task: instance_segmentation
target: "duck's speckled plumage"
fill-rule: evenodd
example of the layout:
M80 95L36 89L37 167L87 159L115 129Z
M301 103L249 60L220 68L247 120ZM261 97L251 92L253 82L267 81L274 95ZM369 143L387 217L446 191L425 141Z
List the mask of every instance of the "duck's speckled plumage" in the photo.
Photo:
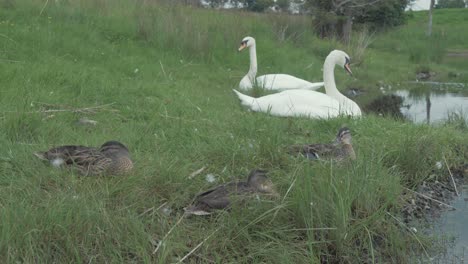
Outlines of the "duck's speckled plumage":
M211 211L229 208L232 203L236 200L245 198L253 194L266 194L277 195L272 182L266 175L266 171L257 169L251 171L246 182L231 182L217 187L197 195L193 204L185 209L186 213L197 215L208 215L213 212Z
M70 145L62 146L50 149L47 151L33 153L42 160L48 160L53 165L57 167L61 166L74 167L83 175L98 175L105 174L114 175L126 173L133 168L133 163L130 158L130 154L126 146L117 141L108 141L99 148L76 145Z
M302 155L310 159L333 159L339 161L347 159L355 160L356 156L351 142L351 134L348 128L344 127L339 130L335 140L331 143L327 144L319 143L315 144L297 145L290 146L288 150L290 154L295 155Z

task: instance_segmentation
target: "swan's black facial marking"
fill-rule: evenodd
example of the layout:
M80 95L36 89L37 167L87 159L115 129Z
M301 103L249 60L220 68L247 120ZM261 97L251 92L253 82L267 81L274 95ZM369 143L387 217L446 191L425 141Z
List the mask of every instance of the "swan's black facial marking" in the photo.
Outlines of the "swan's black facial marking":
M353 75L351 70L350 67L350 58L346 56L345 59L344 69L352 76Z
M240 51L247 47L247 44L248 40L243 40L242 42L241 40L240 46L238 50L239 51Z
M350 64L350 58L349 57L345 57L345 65L348 64Z

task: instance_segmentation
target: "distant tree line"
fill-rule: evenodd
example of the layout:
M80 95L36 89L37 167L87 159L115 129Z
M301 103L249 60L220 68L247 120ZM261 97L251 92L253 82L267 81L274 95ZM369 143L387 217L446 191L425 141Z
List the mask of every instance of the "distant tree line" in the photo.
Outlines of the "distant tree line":
M304 8L307 8L309 13L313 15L317 34L322 37L338 36L345 42L349 42L351 35L354 23L367 25L372 30L379 30L400 25L404 23L406 19L404 11L411 0L321 0L305 0Z
M202 0L201 2L212 7L218 8L228 5L232 7L242 8L250 11L259 12L264 12L268 10L281 11L287 11L295 13L310 14L313 18L316 33L322 38L338 36L345 42L349 42L354 23L365 24L373 30L378 30L403 24L405 21L405 16L404 12L406 7L412 0L275 0Z
M217 8L229 6L232 8L240 8L251 11L258 12L264 12L269 10L276 11L284 11L312 15L315 31L320 38L334 37L338 37L344 42L349 42L354 24L363 25L373 31L378 31L404 24L406 20L405 10L408 5L415 0L202 0L199 2L212 7ZM438 0L434 8L464 8L467 0ZM195 0L184 0L187 1L197 1Z

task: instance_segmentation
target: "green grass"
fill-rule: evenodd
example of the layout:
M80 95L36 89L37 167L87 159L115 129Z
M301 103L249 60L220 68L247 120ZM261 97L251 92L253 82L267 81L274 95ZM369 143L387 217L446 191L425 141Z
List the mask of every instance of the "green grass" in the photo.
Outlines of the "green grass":
M399 217L402 187L413 187L431 174L435 163L445 157L453 166L467 159L454 151L454 147L464 142L466 135L454 125L432 127L388 120L369 115L361 119L310 120L302 118L280 118L244 111L232 92L248 68L248 55L235 52L239 42L246 34L257 38L260 73L285 72L311 80L320 80L322 60L333 48L347 49L334 41L317 40L308 29L309 19L301 17L273 16L225 11L217 12L151 3L141 7L124 1L81 1L50 1L41 13L44 1L2 1L7 8L0 9L0 112L0 254L3 263L58 262L150 262L167 263L176 262L202 242L202 246L187 258L189 263L318 263L322 261L359 262L365 257L378 262L388 258L397 263L404 263L409 252L421 250L418 240L389 215ZM72 172L53 169L33 157L32 152L63 144L99 145L110 139L120 140L130 148L135 162L135 172L123 177L81 177ZM266 168L282 196L279 200L263 199L211 217L180 219L183 207L190 203L194 195L213 186L203 178L208 173L214 174L220 183L243 178L254 168ZM355 68L356 80L337 71L339 86L367 85L370 90L380 80L394 82L409 79L420 65L410 61L411 47L395 54L387 44L391 34L403 35L424 19L417 14L408 26L377 37L366 53L363 62ZM283 150L287 144L331 141L343 123L351 128L358 159L353 164L315 163L289 157ZM42 112L45 110L103 106L94 113L72 112ZM466 81L466 68L430 62L430 67L459 72ZM96 127L82 127L74 124L82 116L98 121ZM188 175L205 166L204 173L189 181ZM288 23L292 25L286 32L286 41L277 34ZM434 21L449 15L437 10ZM454 36L446 47L459 47ZM157 242L164 238L164 243L154 255ZM173 210L169 215L162 211L162 205ZM450 17L464 17L467 13L459 12Z

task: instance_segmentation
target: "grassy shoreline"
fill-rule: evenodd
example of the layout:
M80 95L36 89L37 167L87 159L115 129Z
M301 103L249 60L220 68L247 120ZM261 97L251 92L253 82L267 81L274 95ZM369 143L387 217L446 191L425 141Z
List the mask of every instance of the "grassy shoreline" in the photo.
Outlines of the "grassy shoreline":
M465 162L468 153L455 151L455 146L465 144L466 132L451 125L434 127L401 122L369 115L359 120L340 118L327 121L301 118L278 118L244 111L231 91L248 69L248 56L235 51L242 36L251 35L258 38L260 73L285 72L311 80L320 80L323 58L334 48L348 49L333 41L317 40L307 28L309 21L305 18L261 15L153 5L138 7L127 2L92 1L50 2L43 10L44 2L15 1L13 7L0 9L0 84L2 88L0 124L0 250L2 262L177 262L203 241L202 246L189 257L188 262L243 263L302 263L376 261L388 260L403 264L411 251L421 251L419 241L389 215L399 218L401 203L399 199L403 187L412 188L433 173L435 163L445 157L452 167ZM85 178L66 171L55 170L34 159L32 152L61 144L99 145L110 139L122 141L129 147L135 161L135 172L125 177ZM211 172L220 183L244 177L253 168L266 168L282 195L282 199L253 201L248 206L207 218L188 218L180 221L181 208L187 205L195 194L212 186L203 176ZM389 83L410 79L421 64L410 62L411 50L391 51L398 48L394 38L408 35L424 21L419 13L404 27L377 37L366 52L364 62L354 68L356 79L351 79L341 72L336 73L339 88L363 85L373 90L379 80ZM344 123L351 128L358 159L355 163L345 166L328 163L313 163L289 157L283 150L287 144L330 141ZM429 66L441 72L460 71L459 82L468 82L466 69L458 65L430 62ZM44 110L94 107L108 105L94 113L66 111L44 113ZM288 21L293 24L288 42L279 40L276 33ZM466 17L462 10L435 12L435 18ZM74 121L85 116L99 122L95 127L76 126ZM205 173L189 181L187 175L205 166ZM459 39L452 37L446 47L459 47ZM157 254L153 254L157 243L166 237ZM446 177L446 171L436 171L437 177ZM447 30L447 24L433 31Z

